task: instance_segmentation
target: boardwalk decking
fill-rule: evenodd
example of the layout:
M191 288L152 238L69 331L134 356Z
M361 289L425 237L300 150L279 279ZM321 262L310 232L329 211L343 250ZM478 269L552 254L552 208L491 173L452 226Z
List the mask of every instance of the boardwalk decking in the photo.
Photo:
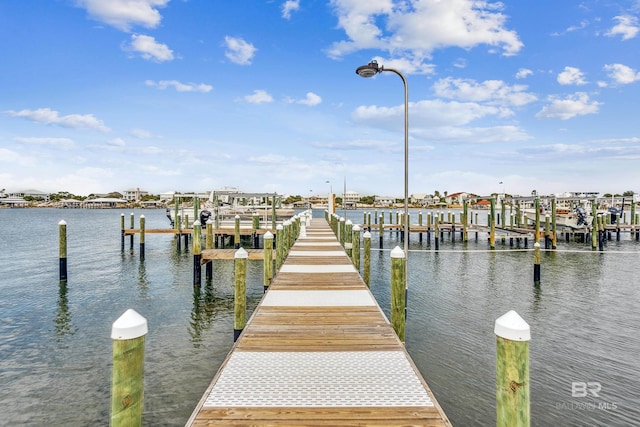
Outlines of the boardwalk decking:
M287 258L239 339L218 372L188 421L187 426L287 425L303 426L394 425L450 426L450 423L371 294L336 239L324 219L313 219L305 237L300 237L291 249Z

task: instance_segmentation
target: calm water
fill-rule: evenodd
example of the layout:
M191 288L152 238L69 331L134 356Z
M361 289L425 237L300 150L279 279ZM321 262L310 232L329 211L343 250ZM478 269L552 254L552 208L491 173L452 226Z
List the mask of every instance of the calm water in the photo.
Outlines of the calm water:
M147 317L150 331L146 339L144 424L150 426L183 426L233 343L233 262L217 262L214 266L214 281L193 292L191 252L177 252L171 236L146 234L146 260L139 261L138 240L120 250L120 210L1 209L0 222L3 231L0 250L0 425L61 426L109 425L111 362L110 325L129 307ZM414 235L411 241L407 337L407 349L455 426L495 425L495 319L514 308L531 325L531 400L533 426L638 425L640 420L639 287L640 244L625 234L620 242L609 241L604 253L594 253L584 244L559 242L559 253L543 253L541 288L533 288L533 252L512 250L498 242L496 251L489 251L485 234L466 244L444 240L438 253ZM377 234L372 235L372 289L387 314L389 305L389 249L402 243L387 231L384 250L379 252ZM65 287L58 282L58 225L61 219L67 220L69 279ZM262 296L262 262L249 262L248 305L252 310ZM166 228L168 223L163 210L139 210L134 215L145 214L147 228ZM598 382L601 387L598 396L572 397L572 382ZM348 218L361 223L363 212L347 211Z

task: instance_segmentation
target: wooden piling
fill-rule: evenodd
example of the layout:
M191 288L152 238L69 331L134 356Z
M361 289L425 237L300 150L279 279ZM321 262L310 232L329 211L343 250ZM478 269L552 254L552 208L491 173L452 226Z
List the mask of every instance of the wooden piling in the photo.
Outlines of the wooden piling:
M266 292L271 283L273 276L273 242L274 238L273 234L269 230L263 235L264 247L263 284L264 288L264 292Z
M66 221L62 220L58 223L59 227L59 281L66 281L68 276L67 275L67 240Z
M353 225L351 220L346 220L345 223L345 245L344 243L345 250L348 256L353 259L352 242L353 237L352 228L353 230Z
M363 256L364 260L363 271L363 280L368 287L370 287L370 268L371 262L370 264L371 242L371 233L367 230L363 235L363 240L364 252Z
M557 248L557 229L556 206L556 200L554 197L551 202L552 209L551 222L551 246L552 250Z
M145 224L146 220L144 215L140 215L139 221L140 227L139 238L140 258L141 260L145 258Z
M144 394L143 379L144 355L145 336L148 331L146 319L132 309L128 309L124 314L113 323L111 337L113 341L112 358L112 377L110 427L142 426L142 419Z
M379 217L379 230L378 234L379 240L379 248L382 249L383 247L383 242L384 222L384 211L382 211Z
M234 342L236 342L244 328L246 324L246 274L248 253L243 248L239 248L235 254L235 275L234 298Z
M135 227L135 216L133 212L131 212L130 215L130 229L134 229ZM130 236L130 246L133 250L134 240L134 236L132 233Z
M240 216L236 214L234 224L234 249L239 249L240 247Z
M213 249L213 227L212 220L210 217L206 224L205 249ZM212 261L207 261L205 269L205 280L211 280L213 272L213 265Z
M406 260L404 251L397 245L391 252L391 323L393 328L401 342L405 343L405 325L406 321L405 316L406 299L405 278L405 264Z
M495 199L491 197L490 202L490 235L489 237L490 249L495 249Z
M360 271L360 228L356 223L352 228L352 232L351 243L352 247L351 252L351 256L353 263L355 267L358 272Z
M201 286L201 260L202 256L201 247L201 224L199 220L195 220L193 224L193 235L192 239L193 247L193 286Z
M541 270L541 249L540 251L541 246L539 242L535 242L534 245L534 286L540 286Z
M530 427L529 343L530 337L530 326L513 310L498 318L495 322L494 332L496 336L496 427Z
M123 250L124 252L125 242L125 217L124 213L121 213L120 219L121 237L121 250Z
M276 274L280 269L283 263L284 259L284 239L283 232L284 228L282 224L278 224L276 227Z

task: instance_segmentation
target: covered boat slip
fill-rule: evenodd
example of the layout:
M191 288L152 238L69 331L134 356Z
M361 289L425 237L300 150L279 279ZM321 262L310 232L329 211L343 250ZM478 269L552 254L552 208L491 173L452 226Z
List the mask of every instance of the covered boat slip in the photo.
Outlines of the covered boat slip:
M296 242L258 307L188 421L187 426L277 425L339 426L344 425L405 425L446 426L450 423L378 305L324 219L313 219L304 234Z

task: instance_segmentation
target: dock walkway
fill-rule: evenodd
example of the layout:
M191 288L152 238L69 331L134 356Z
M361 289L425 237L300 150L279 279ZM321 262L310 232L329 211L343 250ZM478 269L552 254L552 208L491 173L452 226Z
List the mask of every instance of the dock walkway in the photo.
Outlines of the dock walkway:
M267 292L188 421L187 426L285 425L308 426L383 425L451 426L447 418L375 300L324 219L313 219L304 236L297 240Z

